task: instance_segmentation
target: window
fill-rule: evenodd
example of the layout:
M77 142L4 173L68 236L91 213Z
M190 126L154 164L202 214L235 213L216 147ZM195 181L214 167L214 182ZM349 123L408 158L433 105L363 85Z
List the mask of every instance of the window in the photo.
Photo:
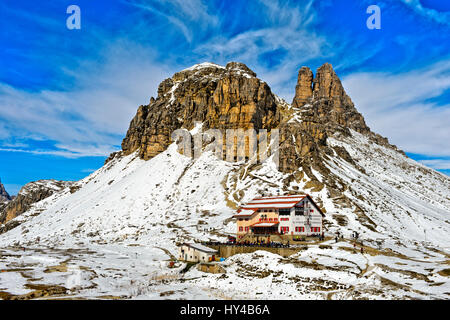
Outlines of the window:
M290 209L279 209L279 215L290 215Z
M239 228L240 233L241 232L243 231L243 227L241 225Z
M320 227L316 228L318 229L317 232L320 232Z
M248 232L249 228L250 227L245 227L245 231Z
M269 222L272 222L274 220L271 218L269 218Z

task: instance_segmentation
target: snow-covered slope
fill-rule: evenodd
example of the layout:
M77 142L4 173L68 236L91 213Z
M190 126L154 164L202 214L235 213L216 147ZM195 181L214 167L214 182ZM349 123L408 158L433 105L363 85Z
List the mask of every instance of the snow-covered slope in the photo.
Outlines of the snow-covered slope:
M73 193L68 190L51 196L20 217L22 225L0 236L1 245L14 253L15 247L26 247L25 253L20 252L21 265L36 264L36 254L49 258L39 260L42 270L35 269L34 277L44 277L48 283L63 285L80 267L85 277L75 295L97 297L107 294L125 297L160 298L160 293L171 292L168 298L357 298L361 297L394 298L417 297L446 298L450 284L444 270L448 269L448 262L450 206L448 196L449 178L388 149L370 144L363 136L353 132L353 137L346 141L333 138L329 143L344 146L356 161L367 170L364 174L338 158L328 163L333 172L349 182L348 196L357 198L374 225L375 232L363 226L352 209L338 210L325 189L311 195L321 199L326 210L330 233L338 229L348 238L352 230L360 231L364 240L376 253L363 255L354 251L350 243L327 241L321 249L317 244L289 258L263 252L236 255L225 262L226 275L205 274L193 269L183 276L175 269L167 269L168 254L176 254L176 242L187 240L223 240L226 232L234 232L234 225L230 220L238 193L243 203L263 192L276 193L281 189L269 181L282 181L283 175L274 169L270 162L256 170L247 170L246 165L217 160L209 151L194 160L178 154L175 144L149 161L140 160L135 154L116 159L78 183L79 189ZM21 282L1 275L0 287L13 292L24 293L27 289L13 290ZM73 268L65 269L57 276L44 270L68 260ZM347 224L338 227L334 214L345 215ZM0 266L15 265L16 261L1 257ZM353 189L368 197L358 197ZM422 184L414 183L420 174ZM426 241L423 229L428 230ZM114 280L121 273L121 280ZM252 285L256 290L247 290Z

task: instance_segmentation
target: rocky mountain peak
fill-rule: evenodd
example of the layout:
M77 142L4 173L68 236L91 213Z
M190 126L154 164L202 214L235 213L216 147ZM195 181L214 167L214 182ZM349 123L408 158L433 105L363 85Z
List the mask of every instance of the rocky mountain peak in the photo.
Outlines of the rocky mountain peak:
M310 69L306 67L302 67L299 71L297 84L294 98L292 104L294 108L300 108L303 116L332 129L352 129L361 133L367 133L371 131L366 124L364 118L356 109L350 98L346 93L339 78L335 72L331 64L326 63L317 69L315 77Z
M256 73L242 63L230 62L225 67L211 63L201 63L176 73L170 78L166 79L159 85L157 98L151 100L149 105L140 106L122 143L123 154L127 155L139 149L139 156L144 159L149 159L165 150L172 141L171 134L177 129L184 128L190 130L194 127L195 122L203 122L203 129L213 128L218 129L241 128L270 129L276 127L279 122L279 111L277 107L277 100L266 83L256 77Z
M280 171L290 173L297 171L302 166L307 172L310 167L320 166L323 158L334 153L327 145L327 138L339 133L349 137L352 130L367 135L378 143L389 146L387 139L371 132L364 120L345 91L331 64L326 63L317 69L315 76L309 67L303 67L299 70L294 100L291 107L273 94L268 84L256 77L256 73L243 63L231 62L224 67L210 62L205 62L180 71L160 83L157 97L151 99L149 104L140 106L122 143L122 155L128 155L137 151L140 158L147 160L166 150L172 142L172 133L176 130L182 128L189 130L193 129L196 122L202 123L202 129L267 129L270 133L271 129L280 129Z
M0 179L0 202L6 202L11 200L11 198L7 191L6 190Z
M243 63L237 62L230 62L226 65L226 69L229 70L240 71L248 74L254 77L255 77L258 75L247 66Z

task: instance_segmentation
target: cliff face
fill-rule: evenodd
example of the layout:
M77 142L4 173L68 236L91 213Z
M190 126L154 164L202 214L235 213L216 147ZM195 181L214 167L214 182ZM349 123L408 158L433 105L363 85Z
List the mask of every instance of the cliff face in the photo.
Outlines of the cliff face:
M278 126L280 116L275 97L266 83L258 79L255 73L243 64L233 62L224 67L208 63L197 65L177 73L171 78L164 80L159 86L157 99L152 98L149 105L140 106L136 115L131 122L126 136L122 143L123 154L127 155L137 150L142 159L149 159L165 150L172 141L170 136L174 130L181 128L192 129L197 121L202 122L205 130L212 128L218 129L249 128L269 130Z
M326 63L317 69L315 77L309 68L303 66L299 71L295 94L292 104L294 116L286 122L281 124L282 140L282 152L280 156L282 160L282 171L287 172L293 172L300 167L304 167L308 171L311 166L320 171L327 173L327 169L321 166L320 158L334 153L326 144L327 138L337 133L349 135L351 129L364 134L371 134L370 130L365 123L363 116L356 109L353 103L345 91L338 77L330 64Z
M42 200L63 189L71 185L72 182L49 180L38 180L40 181L31 182L22 187L17 196L2 208L0 208L0 223L5 224L16 217L29 209L31 205Z
M364 120L345 91L331 64L326 63L317 69L315 76L309 68L303 67L299 70L295 94L292 105L285 103L273 94L267 84L256 77L255 73L242 63L230 62L225 67L209 63L199 64L175 74L170 78L165 80L159 85L157 99L151 98L150 104L140 106L122 143L123 155L127 155L137 150L140 158L148 160L166 149L172 142L171 135L176 129L183 128L191 130L197 121L203 123L203 130L214 128L218 129L241 128L267 129L269 133L273 129L280 129L280 171L286 173L295 173L300 167L311 174L311 167L327 175L329 171L322 164L322 160L337 152L345 158L350 159L343 150L333 150L327 146L327 138L336 134L350 135L350 129L368 136L376 142L393 148L386 139L370 131Z

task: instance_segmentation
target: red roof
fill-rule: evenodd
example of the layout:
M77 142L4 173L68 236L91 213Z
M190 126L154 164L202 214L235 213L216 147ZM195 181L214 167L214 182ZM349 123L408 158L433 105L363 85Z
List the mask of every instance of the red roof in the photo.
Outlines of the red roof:
M251 201L245 205L241 206L240 209L250 209L273 208L279 209L282 208L292 208L296 204L305 198L308 195L288 195L286 196L273 196L256 198Z
M253 215L258 209L289 209L293 207L302 200L307 197L314 205L318 209L320 213L324 216L322 211L308 194L304 194L300 195L295 195L273 196L255 198L248 203L240 207L237 212L239 212L233 217L238 217L249 216Z

